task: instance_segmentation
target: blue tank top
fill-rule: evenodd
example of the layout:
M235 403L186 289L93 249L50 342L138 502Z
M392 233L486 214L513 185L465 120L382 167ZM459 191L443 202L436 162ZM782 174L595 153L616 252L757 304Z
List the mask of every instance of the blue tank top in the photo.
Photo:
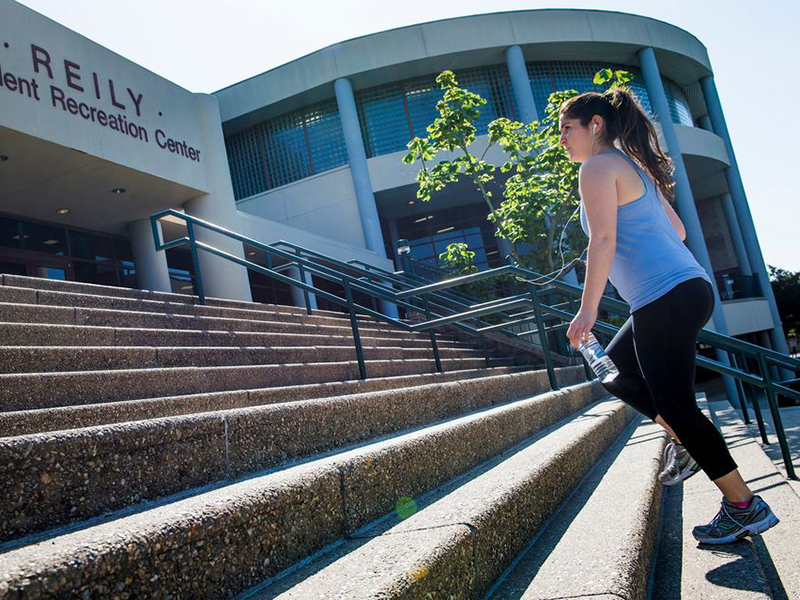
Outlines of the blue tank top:
M638 173L644 185L644 194L637 199L617 208L616 250L609 274L609 279L620 295L630 306L632 312L657 299L679 284L690 279L700 277L711 283L708 275L679 237L662 205L654 184L641 167L625 153L616 148L603 153L616 152L625 157ZM588 224L582 200L579 208L581 225L585 234L589 236Z

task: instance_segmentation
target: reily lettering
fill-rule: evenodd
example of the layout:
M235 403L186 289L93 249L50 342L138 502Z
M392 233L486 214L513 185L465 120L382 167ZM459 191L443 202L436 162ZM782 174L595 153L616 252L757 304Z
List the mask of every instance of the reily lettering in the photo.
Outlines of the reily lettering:
M141 116L141 107L143 99L143 94L135 92L126 86L127 95L118 96L118 91L112 79L107 79L107 83L101 83L99 73L92 71L91 76L91 82L88 84L94 92L95 97L100 100L106 92L112 105L121 110L125 110L129 107L123 102L129 102L135 110L137 116ZM51 80L55 79L53 61L48 51L31 43L31 55L34 72L39 73L45 71ZM67 86L81 92L86 92L83 73L80 64L66 59L62 62Z

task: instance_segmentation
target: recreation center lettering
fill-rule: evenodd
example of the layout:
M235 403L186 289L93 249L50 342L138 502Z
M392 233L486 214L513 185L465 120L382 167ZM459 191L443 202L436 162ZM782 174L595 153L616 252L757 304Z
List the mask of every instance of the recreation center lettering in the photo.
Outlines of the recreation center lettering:
M85 82L81 66L77 63L65 59L62 64L67 87L83 94L92 93L97 100L107 98L118 111L110 112L68 94L66 90L52 83L49 84L48 96L49 104L54 108L143 142L150 143L151 136L145 127L128 118L125 113L132 107L137 117L141 117L144 94L136 92L129 87L124 88L127 94L119 92L112 78L102 82L98 73L93 71ZM0 62L0 89L25 96L41 103L39 83L35 77L23 78L4 70ZM190 145L184 140L173 139L161 129L156 129L153 138L158 147L171 153L199 163L201 151ZM33 72L54 81L54 63L49 52L40 46L30 45Z

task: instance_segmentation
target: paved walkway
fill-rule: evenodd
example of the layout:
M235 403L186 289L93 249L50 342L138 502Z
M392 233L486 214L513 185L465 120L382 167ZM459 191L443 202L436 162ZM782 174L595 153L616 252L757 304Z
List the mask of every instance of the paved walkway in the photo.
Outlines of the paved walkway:
M747 427L727 401L700 402L700 406L709 414L722 433L743 476L753 490L767 501L782 522L762 535L724 546L699 545L692 537L691 530L694 525L707 523L718 509L721 496L715 486L701 473L681 485L666 489L662 534L654 579L652 600L681 600L689 598L707 600L787 600L800 598L800 571L797 567L797 541L800 537L800 487L787 480L780 470L782 463L774 434L769 435L771 444L763 447L755 423ZM794 450L797 457L800 441L800 412L789 408L785 420L795 441ZM772 425L767 408L765 418ZM788 409L780 409L782 417Z
M779 409L780 415L796 474L800 477L800 406L784 407ZM787 474L770 411L766 401L762 396L760 404L769 443L768 445L761 444L762 448L785 478ZM747 426L750 434L760 441L760 437L754 412L750 407L748 413L751 423ZM800 494L800 480L789 480L790 485ZM721 406L728 403L725 401L712 403ZM737 413L741 418L741 413L738 409Z

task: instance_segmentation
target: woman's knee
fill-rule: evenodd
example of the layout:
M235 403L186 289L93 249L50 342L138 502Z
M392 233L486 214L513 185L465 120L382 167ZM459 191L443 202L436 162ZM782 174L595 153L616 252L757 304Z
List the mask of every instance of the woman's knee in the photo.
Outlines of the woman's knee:
M705 418L702 412L697 405L693 393L689 394L677 394L671 398L659 397L653 399L653 404L657 414L661 416L668 425L674 429L682 423L694 421Z
M640 377L632 377L619 374L615 379L605 382L601 382L605 390L614 396L622 400L639 412L654 420L657 413L654 408L649 391L644 380Z

